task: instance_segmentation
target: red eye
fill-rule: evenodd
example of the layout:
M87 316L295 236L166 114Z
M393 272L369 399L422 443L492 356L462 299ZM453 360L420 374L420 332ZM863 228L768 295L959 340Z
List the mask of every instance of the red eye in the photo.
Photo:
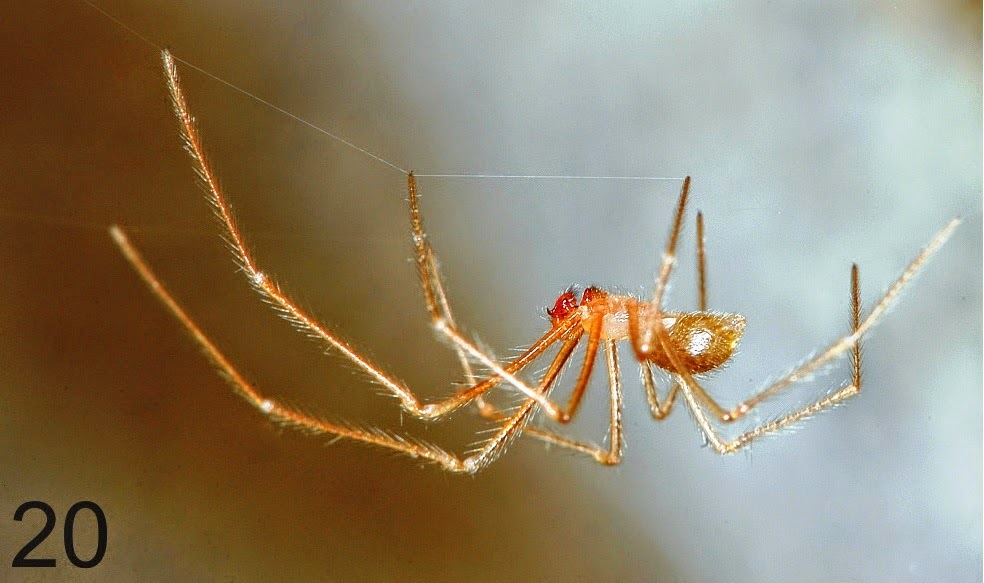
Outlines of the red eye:
M607 296L606 292L596 287L589 287L585 289L582 297L581 304L584 305L588 304L597 299Z
M577 301L574 291L569 289L560 295L552 308L547 308L547 314L551 317L552 321L555 325L566 318L577 306Z

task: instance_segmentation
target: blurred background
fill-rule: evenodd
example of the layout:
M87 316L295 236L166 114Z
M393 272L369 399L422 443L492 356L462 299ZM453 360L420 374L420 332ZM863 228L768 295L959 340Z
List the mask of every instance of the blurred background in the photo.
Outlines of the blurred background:
M0 475L0 578L7 580L296 580L961 581L981 578L981 172L981 7L975 2L740 3L514 3L158 2L98 0L98 6L144 36L144 41L79 0L0 8ZM626 451L623 465L613 469L531 440L519 440L500 461L476 477L458 477L378 449L279 430L235 396L125 263L107 236L108 224L122 223L172 292L245 374L270 394L322 416L377 424L464 453L489 426L466 410L439 424L417 424L345 362L293 331L253 294L232 265L180 142L154 45L170 47L178 57L402 168L420 173L665 177L668 181L421 178L424 214L461 326L501 359L515 354L549 327L543 311L572 282L648 295L683 175L693 175L692 204L706 213L710 306L747 317L747 334L731 366L706 380L716 398L730 406L849 330L849 265L860 263L863 299L870 306L937 230L958 213L965 222L866 341L864 393L846 406L726 459L706 448L683 406L663 424L652 421L630 352L624 350ZM429 332L412 263L403 174L184 64L179 69L213 164L260 264L296 298L426 399L447 395L462 379L451 353ZM109 522L108 551L98 568L72 568L61 545L65 511L79 499L98 502ZM25 500L45 500L59 515L55 530L30 556L57 559L56 569L11 569L10 560L42 527L40 511L14 522L11 515ZM778 399L729 435L815 399L849 377L844 365ZM605 436L605 382L598 373L571 435L598 442ZM668 307L694 310L693 229L688 225ZM95 538L90 515L76 520L78 554L89 557Z

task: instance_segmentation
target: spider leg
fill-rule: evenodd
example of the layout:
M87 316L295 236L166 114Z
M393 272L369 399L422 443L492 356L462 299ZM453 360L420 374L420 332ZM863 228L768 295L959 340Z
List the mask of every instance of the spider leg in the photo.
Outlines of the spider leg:
M677 241L682 228L682 220L685 212L691 180L691 176L687 176L683 183L670 236L662 261L652 302L655 306L661 306L661 301L664 294L675 262Z
M477 383L468 355L478 353L475 347L468 347L467 342L458 332L443 283L438 261L424 229L414 175L411 171L408 175L408 197L416 263L427 310L431 318L432 327L450 339L466 377L470 383ZM483 399L484 390L472 392L474 401L479 412L485 414L491 413L496 409ZM455 410L459 405L457 399L437 407L443 411ZM555 415L556 408L548 399L544 398L541 402L550 414ZM532 389L520 383L519 390L529 395ZM486 365L491 359L482 355L476 357ZM497 374L488 380L502 378ZM506 367L506 371L510 373L517 372ZM492 387L481 384L486 390Z
M240 397L274 422L295 427L308 433L332 435L393 450L413 458L435 462L447 471L457 473L475 473L492 463L511 441L525 429L525 425L535 411L536 401L528 398L518 411L507 417L497 432L473 455L461 458L433 445L371 427L362 428L346 423L332 422L305 414L264 396L248 382L170 294L120 228L115 226L109 232L127 260L155 295L190 334L195 342ZM563 345L536 389L544 394L549 391L580 339L581 334L567 335ZM617 395L620 412L620 394L615 386L613 400ZM580 446L585 452L594 455L589 446ZM567 440L574 449L579 449L577 442ZM556 441L560 443L564 438L558 436Z
M667 394L666 400L662 402L659 398L651 364L640 350L637 342L633 339L633 344L639 358L643 381L651 413L656 420L663 420L670 412L680 388L680 383L674 380ZM699 211L696 218L696 249L698 284L698 309L703 312L707 309L705 241L703 215ZM685 205L689 182L685 182L667 253L672 254L674 250ZM634 330L638 330L636 311L636 306L630 306L630 316ZM630 336L634 339L638 337L638 332ZM672 260L666 269L673 267Z
M326 433L391 449L412 457L433 461L450 471L457 472L466 471L463 463L450 454L434 446L409 440L374 428L357 428L349 425L328 422L299 413L263 396L247 381L187 314L166 289L125 235L122 230L115 226L110 230L113 238L125 257L152 291L168 310L188 331L209 360L216 366L238 395L273 421L294 426L315 433Z
M485 467L501 454L504 448L512 438L518 435L520 431L538 433L538 430L525 427L535 411L536 402L532 399L526 399L517 410L510 415L503 412L493 405L489 404L480 412L485 418L504 423L494 437L490 440L472 456L480 467ZM550 390L565 365L572 355L581 338L581 334L567 338L556 355L541 380L539 389L545 394ZM566 438L556 436L561 440Z
M597 458L598 447L593 444L583 442L575 440L556 432L534 427L527 427L523 430L523 435L533 437L550 444L569 449ZM508 415L492 404L487 404L487 408L479 411L483 418L498 422L502 422L508 419Z
M698 211L696 219L696 235L697 257L699 311L707 311L707 298L705 272L705 241L703 215Z
M610 450L605 450L595 445L574 440L555 432L536 428L526 428L525 433L549 443L574 450L594 457L597 461L607 464L618 463L612 460L621 454L621 428L620 416L621 398L621 377L615 352L609 354L606 343L606 359L609 369L609 384L614 387L611 398L614 412L617 403L619 414L613 412L610 427L618 427L617 434L611 429L610 442L617 445L617 453L610 444ZM601 320L598 316L590 326L589 343L579 377L565 410L567 417L565 422L569 422L576 412L591 375L601 335ZM501 422L507 416L490 403L482 412L483 417Z
M545 407L547 411L556 414L556 408L532 387L514 375L521 367L505 367L495 362L458 334L445 317L435 320L434 327L449 337L459 352L475 358L493 370L498 375L472 387L466 388L445 400L423 405L408 387L396 380L355 350L353 346L302 310L280 290L278 285L258 268L244 242L231 210L205 157L200 139L181 87L174 59L166 49L162 56L173 107L179 121L186 149L192 157L195 168L206 188L209 200L225 231L225 237L238 263L255 289L279 311L284 318L306 333L320 339L354 363L378 383L399 399L403 408L418 417L429 419L440 417L455 410L498 384L503 380ZM574 314L569 320L555 326L525 354L516 360L527 364L550 345L566 333L564 326L574 327ZM432 313L440 313L439 305L446 304L446 298L442 301L443 293L437 293L426 286Z
M622 404L621 375L617 355L616 342L608 339L605 343L605 352L609 379L610 393L608 448L603 448L596 445L574 440L554 432L536 428L526 428L525 433L549 443L570 449L590 456L596 461L604 465L616 465L621 462L624 445L624 439L622 423ZM523 407L531 410L536 403L532 400L527 400Z
M852 308L851 312L852 334L857 334L860 328L861 304L860 296L859 269L857 264L852 264L851 279L851 298ZM861 385L861 357L862 341L859 337L853 346L851 354L852 374L853 385L860 391Z
M855 342L851 353L852 367L852 382L808 406L744 433L729 442L723 441L707 418L690 388L684 384L683 389L685 399L693 412L704 437L719 454L730 454L748 445L756 438L776 431L814 415L860 393L861 387L861 365L860 342ZM861 325L860 317L861 311L858 266L854 264L851 271L851 312L852 334L857 334Z
M621 374L618 359L616 341L608 339L605 344L605 350L610 389L610 405L609 448L607 452L599 451L596 457L597 461L606 465L615 465L621 462L624 445L624 438L622 422L622 405Z
M650 303L658 308L657 312L661 312L662 308L662 301L675 261L677 243L682 226L682 221L686 206L691 179L688 175L683 183L670 236L662 258L661 266L657 278L653 298ZM653 326L647 325L637 334L631 334L631 342L638 359L643 362L654 351L657 344L656 334ZM661 320L660 313L653 315L655 320ZM699 267L701 274L703 269Z
M657 420L661 420L668 416L673 406L680 389L680 382L674 379L668 392L665 401L660 402L650 360L642 359L640 365L644 384L652 416ZM703 214L698 211L696 219L696 232L698 288L698 307L700 311L707 311L707 302L705 266L706 262Z
M588 343L585 354L585 360L574 388L564 409L560 409L558 405L546 395L540 394L540 399L532 399L540 404L546 414L555 421L562 424L569 423L579 406L590 379L601 338L603 319L600 315L591 318L588 324L590 329ZM482 354L467 345L456 331L451 330L445 332L452 335L451 338L469 350L474 350L477 358L483 358ZM494 361L488 360L489 365L495 365ZM499 372L494 367L493 371ZM577 311L571 313L576 315ZM497 378L498 374L492 377ZM510 384L514 384L511 380Z
M643 381L646 391L648 401L652 415L657 420L663 420L670 412L680 389L680 382L674 379L665 401L661 402L658 396L657 389L652 369L652 364L648 361L642 361L640 365L642 373Z
M424 294L425 304L432 323L442 320L447 322L452 328L456 326L444 286L438 260L424 230L413 173L411 171L408 176L409 205L415 256L421 287ZM474 385L478 381L467 355L461 348L455 345L454 349L468 383ZM480 395L475 397L476 405L480 412L488 406Z
M724 455L732 453L748 445L755 439L763 435L774 432L830 408L859 393L859 387L851 384L820 400L815 403L777 420L758 427L741 435L729 442L722 440L705 414L690 388L684 384L682 390L684 397L705 437L717 453Z
M553 402L497 363L464 337L456 327L442 286L435 256L424 231L420 212L415 178L412 172L408 174L408 188L411 219L418 269L427 307L432 319L432 327L449 340L463 363L467 363L469 355L496 373L490 378L504 380L524 394L538 403L551 418L561 421L565 416ZM479 405L480 409L488 405L482 401ZM460 406L455 399L454 409ZM578 316L573 312L569 319ZM446 408L441 404L438 409ZM466 368L467 375L471 368Z
M466 465L475 472L493 462L508 442L521 431L543 440L590 456L596 461L605 465L617 465L621 460L624 443L621 418L622 410L622 399L619 369L615 341L606 341L605 349L609 375L610 389L610 413L609 448L605 449L591 444L576 441L555 433L535 428L523 428L536 410L537 402L533 399L527 399L494 436L475 454L465 460ZM576 341L569 340L561 349L540 383L540 390L546 395L562 368L573 352ZM496 411L486 413L486 415L498 415Z
M568 401L567 405L560 413L559 422L565 424L570 422L579 407L588 384L596 359L602 332L603 316L599 314L592 317L589 322L588 342L585 353L585 359L577 380Z
M852 267L852 301L855 324L853 332L837 341L820 354L801 365L781 379L775 382L754 396L740 403L729 411L722 409L716 402L685 368L674 350L661 318L652 319L652 328L674 368L674 372L683 380L690 392L722 422L731 422L743 417L755 406L793 384L805 378L824 365L851 349L853 376L860 380L860 349L856 348L863 335L874 326L898 298L900 293L931 257L946 241L960 222L960 218L954 218L927 244L882 297L864 319L860 322L858 279L857 266ZM630 310L630 320L634 313Z

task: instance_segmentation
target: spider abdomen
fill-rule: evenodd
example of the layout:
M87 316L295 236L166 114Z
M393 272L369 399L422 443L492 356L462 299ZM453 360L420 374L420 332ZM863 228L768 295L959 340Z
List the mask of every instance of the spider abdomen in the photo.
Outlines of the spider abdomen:
M698 312L677 313L664 314L663 323L667 331L676 354L689 373L696 374L710 371L724 364L733 354L744 331L745 321L741 315L702 311ZM673 371L674 368L661 345L657 343L652 352L646 356L648 361L663 369Z

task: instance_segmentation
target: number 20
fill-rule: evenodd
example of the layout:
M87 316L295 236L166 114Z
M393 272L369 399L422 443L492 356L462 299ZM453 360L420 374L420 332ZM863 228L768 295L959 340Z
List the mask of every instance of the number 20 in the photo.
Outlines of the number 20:
M70 562L75 566L81 568L91 568L100 563L106 551L107 537L107 524L105 516L101 508L92 501L80 501L70 507L65 517L64 534L64 545L66 554ZM28 510L33 509L39 509L45 514L46 520L40 532L17 553L12 562L12 567L55 567L56 559L27 558L28 554L44 541L54 528L56 520L55 513L49 504L39 501L29 501L20 505L14 513L14 520L21 521ZM75 550L74 541L74 522L79 510L88 509L95 516L97 527L97 543L95 552L91 558L87 560L80 559Z

